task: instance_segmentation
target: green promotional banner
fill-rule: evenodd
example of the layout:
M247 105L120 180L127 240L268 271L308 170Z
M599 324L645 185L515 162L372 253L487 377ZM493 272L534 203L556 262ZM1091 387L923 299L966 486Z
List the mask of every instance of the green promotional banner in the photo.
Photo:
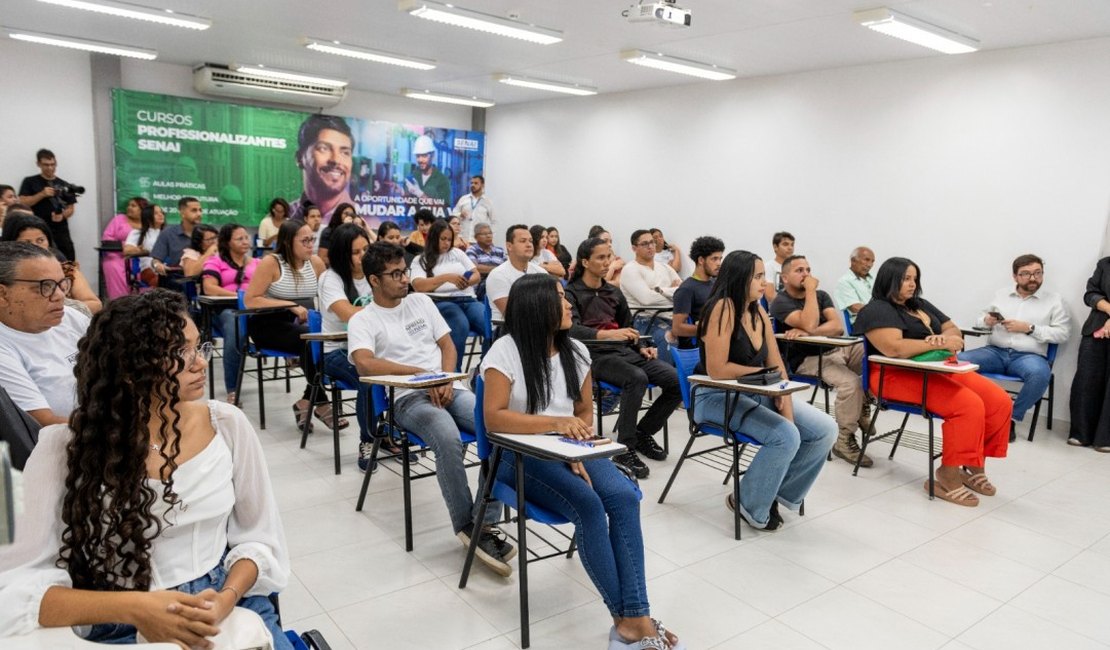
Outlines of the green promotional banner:
M469 177L482 173L484 162L484 133L262 108L117 89L113 91L115 142L115 198L121 212L130 197L141 196L162 207L171 221L176 221L176 202L186 195L200 199L207 224L239 223L254 227L265 214L272 199L279 197L291 202L295 217L307 201L321 207L326 221L337 206L349 202L372 228L389 219L405 229L413 229L412 215L420 208L428 208L437 216L447 216L459 198L469 192Z

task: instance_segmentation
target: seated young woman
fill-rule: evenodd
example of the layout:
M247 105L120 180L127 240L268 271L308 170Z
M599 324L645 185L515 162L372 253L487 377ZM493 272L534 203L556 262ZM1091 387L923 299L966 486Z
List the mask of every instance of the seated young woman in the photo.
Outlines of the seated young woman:
M274 307L285 307L284 311L253 315L248 320L248 335L260 347L299 355L301 368L307 381L302 398L292 406L298 428L303 427L313 413L331 429L333 415L331 406L324 395L320 394L314 410L310 404L311 387L317 380L317 370L300 335L308 332L307 319L309 309L313 308L318 286L318 277L324 272L324 263L312 252L316 240L310 225L295 219L285 221L279 229L274 252L261 259L247 288L244 299L245 306L250 309ZM349 423L341 418L337 427L344 428Z
M511 288L503 328L504 334L492 345L480 368L486 385L483 405L486 427L492 431L527 434L557 432L577 440L594 437L590 356L583 344L568 337L572 321L570 304L563 298L563 289L557 279L545 274L529 274L517 280ZM524 457L527 499L574 522L579 554L613 619L609 648L680 649L686 647L650 615L646 584L638 492L634 483L608 459L588 460L570 465ZM515 455L507 451L496 469L498 479L515 487Z
M985 457L1003 458L1007 453L1013 402L1003 388L976 373L934 374L929 377L926 408L943 418L942 464L936 471L936 496L959 505L973 507L980 503L977 494L993 496L997 491L985 475ZM963 349L964 341L959 328L930 302L921 297L921 271L911 259L896 257L885 260L876 274L871 301L859 312L853 328L856 333L863 333L873 348L882 355L906 359L931 351L943 350L954 354ZM917 404L921 402L923 373L903 368L888 367L883 370L883 398ZM880 370L872 364L869 390L878 395ZM927 480L923 488L930 490Z
M238 291L247 289L260 260L251 256L253 245L250 235L244 226L233 223L221 226L217 240L218 255L209 258L204 264L202 274L202 293L207 296L237 296ZM215 318L223 338L223 357L222 361L227 403L237 404L238 382L238 371L241 355L239 336L236 325L235 308L227 307L216 313Z
M833 418L802 400L792 400L791 396L772 397L742 393L736 396L736 404L727 427L730 431L740 431L759 441L760 447L740 483L740 515L751 527L763 530L774 530L784 524L777 505L797 511L814 483L837 436L838 428ZM749 251L734 251L725 257L711 293L703 308L697 331L700 359L696 372L708 375L715 379L732 380L757 372L766 367L776 368L784 378L788 376L767 314L758 302L766 286L763 260ZM720 389L697 391L694 407L694 421L724 428L727 391ZM725 501L730 510L737 506L731 490Z
M64 256L55 246L52 232L46 222L36 216L29 214L13 214L6 220L0 241L24 241L51 251L58 259L67 278L72 281L72 286L66 297L66 303L91 317L102 309L102 304L76 262L67 261Z
M236 605L258 612L273 634L275 648L292 648L280 630L269 595L286 587L290 571L283 530L261 445L244 413L228 405L203 399L210 344L199 345L199 336L182 295L158 288L143 295L120 297L95 316L80 344L76 364L77 405L68 424L45 427L26 465L27 503L16 527L17 541L0 556L0 635L26 633L38 627L81 626L82 637L101 643L135 643L137 633L148 641L174 642L185 647L204 647Z
M464 252L470 247L471 242L466 239L462 233L462 223L460 215L452 215L448 218L448 222L455 236L454 246Z
M148 204L140 210L140 227L131 231L126 239L123 252L125 257L129 258L139 257L139 278L146 286L139 291L146 291L159 285L159 275L154 271L151 253L165 223L165 216L160 206L153 204ZM194 229L194 239L197 235L198 231ZM130 259L126 260L130 265Z
M392 221L384 221L379 226L377 233L378 239L400 246L404 249L405 262L407 267L411 266L412 259L420 255L423 251L423 246L418 245L410 241L409 237L403 235L399 225Z
M464 252L454 246L454 232L446 220L437 219L430 228L424 250L420 257L413 260L411 267L411 285L416 291L428 294L435 302L437 308L451 329L451 338L457 350L456 372L461 366L468 335L471 331L482 332L484 328L485 314L484 306L476 300L475 286L482 280L475 265ZM483 341L483 348L489 345Z
M337 227L330 237L331 267L320 276L317 304L322 316L322 332L340 332L346 330L348 321L368 303L371 296L371 288L363 269L362 261L370 245L369 236L356 223L346 223ZM359 382L359 373L348 357L348 350L345 342L324 341L323 345L325 369L329 375L358 387L359 395L356 404L356 415L360 430L358 468L364 472L369 469L373 445L372 430L369 413L370 385Z
M200 275L206 262L210 259L218 255L218 230L210 224L197 224L192 232L190 245L183 250L180 262L184 276L189 277Z
M344 224L353 223L358 218L355 206L350 203L341 203L333 210L331 218L320 234L319 241L319 247L317 253L326 266L330 266L329 255L329 250L331 246L331 239L332 235L339 226Z

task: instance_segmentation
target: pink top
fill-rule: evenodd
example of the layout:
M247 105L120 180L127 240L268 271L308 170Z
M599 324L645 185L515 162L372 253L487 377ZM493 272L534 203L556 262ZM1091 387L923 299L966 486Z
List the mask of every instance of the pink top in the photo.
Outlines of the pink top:
M241 281L236 285L236 278L239 272L219 256L215 255L204 262L203 271L206 275L211 275L210 271L219 275L219 283L221 288L231 291L237 291L241 289L246 289L260 260L254 257L249 258L243 270Z
M132 229L125 214L118 214L109 221L104 230L102 236L102 240L109 240L118 241L122 243L126 240Z

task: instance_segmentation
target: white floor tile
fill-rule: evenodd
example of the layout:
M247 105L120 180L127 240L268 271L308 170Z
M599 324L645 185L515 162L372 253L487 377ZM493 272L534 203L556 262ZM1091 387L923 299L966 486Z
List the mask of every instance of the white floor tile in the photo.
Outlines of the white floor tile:
M417 560L395 544L388 542L377 543L362 543L302 556L293 560L293 567L298 577L315 599L329 612L337 608L414 585L434 580L434 575Z
M1090 637L1104 644L1110 645L1110 626L1107 622L1107 612L1110 612L1110 596L1095 591L1055 576L1048 576L1011 601L1014 606L1030 613L1052 621L1079 634Z
M690 566L688 571L738 598L768 616L776 616L836 586L833 582L814 572L756 545L749 545L723 553Z
M980 548L949 536L944 536L912 550L899 557L905 561L998 600L1007 601L1044 577L1045 572L1006 558L993 551Z
M811 639L818 639L823 646L836 650L888 650L895 647L900 650L935 649L950 641L949 637L848 589L837 587L779 616L777 620Z
M825 647L818 643L776 620L769 620L718 645L713 646L713 650L750 650L754 648L774 648L778 650L819 650Z
M959 641L976 650L1012 650L1016 648L1066 648L1070 650L1090 650L1107 647L1095 640L1077 633L1052 620L1007 604L997 610L958 637Z

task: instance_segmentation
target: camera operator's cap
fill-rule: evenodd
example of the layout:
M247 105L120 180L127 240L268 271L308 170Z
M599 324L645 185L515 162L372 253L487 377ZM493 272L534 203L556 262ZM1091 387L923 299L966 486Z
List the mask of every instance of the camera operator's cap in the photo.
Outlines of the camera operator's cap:
M420 155L435 153L435 147L431 138L426 135L421 135L415 141L413 149L413 155Z

